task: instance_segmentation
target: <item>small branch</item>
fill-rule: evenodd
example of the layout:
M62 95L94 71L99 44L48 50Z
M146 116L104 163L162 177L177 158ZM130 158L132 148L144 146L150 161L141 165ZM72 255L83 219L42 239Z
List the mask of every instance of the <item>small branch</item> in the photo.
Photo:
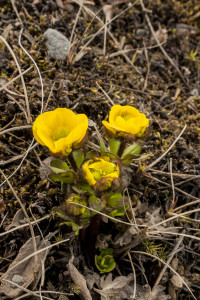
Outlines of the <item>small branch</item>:
M165 152L157 159L144 169L146 173L146 171L147 171L158 163L163 157L167 155L167 154L173 147L179 139L184 132L187 126L186 124L178 136L172 144L167 150L166 152Z
M169 56L165 50L160 43L157 37L155 32L148 15L147 13L147 9L145 7L143 0L139 0L141 4L143 12L144 12L145 18L147 22L151 32L155 40L162 52L171 64L176 70L179 75L184 83L189 87L189 86L182 74L179 68L178 67Z
M174 248L170 254L169 253L168 259L162 270L159 275L152 289L152 291L155 290L158 285L159 285L160 281L162 278L168 266L172 260L174 256L178 251L178 249L183 240L184 236L180 236ZM180 249L179 250L180 252Z

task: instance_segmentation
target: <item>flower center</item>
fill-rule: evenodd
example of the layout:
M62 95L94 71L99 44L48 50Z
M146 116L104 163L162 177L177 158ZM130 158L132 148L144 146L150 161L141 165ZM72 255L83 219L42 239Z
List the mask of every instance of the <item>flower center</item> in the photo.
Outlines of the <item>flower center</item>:
M53 137L53 140L56 141L62 138L63 138L67 137L70 131L65 127L60 127L62 128L58 128L55 133Z

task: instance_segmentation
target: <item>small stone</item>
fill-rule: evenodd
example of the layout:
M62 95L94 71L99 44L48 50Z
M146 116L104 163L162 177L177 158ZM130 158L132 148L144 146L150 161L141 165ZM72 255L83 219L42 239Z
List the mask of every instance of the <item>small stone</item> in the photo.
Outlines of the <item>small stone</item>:
M24 284L24 280L22 276L18 275L14 275L12 279L12 282L17 284L21 286Z
M174 287L177 288L182 288L183 284L183 282L179 276L175 275L173 275L170 281L171 281Z
M138 29L136 32L136 36L138 37L142 37L145 36L146 32L144 29Z
M44 34L44 38L46 45L47 48L49 52L49 54L52 58L59 59L63 61L67 58L68 52L70 47L70 43L68 39L61 33L58 31L54 29L49 28Z

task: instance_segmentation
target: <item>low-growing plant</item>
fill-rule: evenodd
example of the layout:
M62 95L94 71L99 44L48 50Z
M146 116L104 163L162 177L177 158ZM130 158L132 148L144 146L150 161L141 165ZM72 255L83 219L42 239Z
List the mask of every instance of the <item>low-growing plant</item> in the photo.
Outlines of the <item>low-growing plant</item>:
M78 235L80 229L85 228L89 225L93 217L99 212L112 217L122 217L128 209L129 205L127 199L123 196L123 192L129 183L128 179L125 187L122 183L122 178L126 171L127 166L134 160L140 160L145 157L140 155L141 149L141 145L138 141L145 133L146 129L149 125L149 121L144 114L140 113L136 108L129 106L114 105L111 109L108 121L103 121L108 142L107 147L102 136L99 135L99 151L95 150L90 151L86 148L88 139L88 117L84 114L77 114L66 108L58 108L53 111L43 113L37 117L33 125L33 133L36 140L42 145L48 147L52 155L50 159L49 167L51 171L49 177L51 180L61 182L64 199L63 203L58 207L54 207L53 212L62 219L61 225L71 226L72 230ZM101 256L96 258L96 263L98 268L101 259L104 265L102 256L106 251L102 251Z

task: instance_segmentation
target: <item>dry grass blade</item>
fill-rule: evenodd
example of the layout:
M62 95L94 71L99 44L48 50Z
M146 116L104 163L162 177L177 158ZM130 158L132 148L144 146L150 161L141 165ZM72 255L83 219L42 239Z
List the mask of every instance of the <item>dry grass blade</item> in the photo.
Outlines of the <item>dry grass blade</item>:
M37 294L37 292L34 292L26 288L22 287L22 286L17 284L12 281L5 279L1 280L5 282L6 282L27 293L27 294L20 297L15 298L15 300L17 300L18 298L18 300L28 296L31 295L36 296L34 297L39 297L40 299L40 295ZM54 298L50 298L50 297L43 296L43 299L52 300L54 300Z
M34 145L33 144L35 140L34 138L33 138L31 143L28 148L26 152L22 155L23 157L20 163L16 169L14 170L12 174L7 177L7 180L11 178L21 167L27 156L31 150L35 147L37 143ZM4 185L6 182L6 180L4 180L0 185L0 187Z
M127 254L129 258L133 272L134 279L134 283L133 296L132 296L134 300L136 296L136 285L137 287L136 283L137 285L136 280L136 275L135 268L133 263L132 258L130 254L130 252L127 253Z
M23 224L14 228L7 230L6 232L0 233L0 237L5 235L9 235L8 234L17 230L20 230L21 229L29 226L29 223L25 223L27 224ZM31 225L34 225L40 222L49 218L50 218L50 215L47 215L37 220L31 222Z
M26 107L27 111L27 115L25 112L25 117L27 121L28 125L29 124L33 121L32 120L29 104L27 92L25 83L22 72L16 57L13 51L5 39L1 36L0 37L0 38L6 46L10 52L15 62L19 72L21 79L24 91Z
M189 198L193 199L197 201L197 204L200 200L200 198L198 198L192 195L187 193L180 189L176 187L174 187L175 190L185 195ZM144 173L145 177L147 177L148 178L156 181L163 184L163 185L171 187L172 186L168 183L160 180L148 174Z
M195 296L192 291L188 285L178 273L168 264L164 261L158 257L149 253L148 253L141 251L131 251L131 253L136 254L140 254L149 256L159 261L163 264L167 266L167 268L169 268L174 274L178 276L181 281L186 287L189 291L195 300L198 300Z
M34 230L29 218L29 217L24 206L23 205L20 199L17 195L15 191L9 181L6 177L2 170L0 170L1 173L5 179L13 194L20 205L21 208L28 222L30 231L31 232L33 247L34 252L38 251L37 250L37 246L35 238ZM35 259L35 264L37 264L37 261L38 259L36 254Z
M187 125L184 126L184 127L173 143L171 145L162 155L148 166L145 168L145 171L147 171L157 164L163 157L167 155L167 154L172 148L176 143L184 132L187 127Z
M99 17L95 16L95 13L83 5L83 7L88 14L96 17L97 20L101 23L102 27L93 35L89 41L85 44L77 55L78 56L80 56L80 52L83 52L85 49L101 31L105 29L109 24L123 14L134 6L140 0L138 0L129 6L124 10L109 21L105 24L104 23ZM123 50L120 45L116 39L112 34L108 28L107 27L107 31L110 36L113 40L114 42L120 50L121 51L123 51ZM136 72L140 74L139 70L136 68L126 54L124 52L121 54L123 54L127 62L134 68ZM74 2L80 5L79 1L72 1Z
M25 126L20 126L9 128L5 130L1 131L0 129L0 135L2 135L9 132L14 131L23 130L24 129L28 129L32 128L32 125L23 125Z
M8 86L14 82L21 77L21 74L19 74L19 75L15 77L11 80L7 82L7 83L0 87L0 91L6 88L8 87L6 86ZM26 70L22 72L22 76L23 75L29 72L33 67L32 65L31 67L30 67Z
M69 202L67 203L73 204L78 206L83 207L97 213L98 214L102 215L103 216L116 222L131 226L135 226L135 224L126 222L119 219L114 218L101 212L86 206L78 203L73 202Z
M200 238L195 236L182 233L171 232L167 231L162 231L156 230L158 231L149 231L148 234L153 234L153 235L157 234L170 235L174 235L186 237L196 240L200 241ZM174 228L176 228L175 226Z
M163 268L158 277L152 289L153 290L155 290L158 285L159 285L160 281L162 278L166 270L168 265L169 265L177 251L180 251L181 249L178 250L179 247L183 240L184 236L180 236L175 246L171 252L168 256L168 258L166 264Z
M148 25L153 36L157 44L160 44L160 42L157 37L153 27L151 23L150 19L147 13L147 11L144 4L143 0L139 0L141 4L143 12L144 12L146 21L147 21ZM182 74L178 67L169 56L165 50L162 46L163 45L159 45L159 47L164 55L168 60L171 64L176 70L179 75L185 84L189 87L189 86Z
M155 227L155 228L161 225L163 225L163 224L173 220L181 217L185 215L187 215L198 212L200 211L200 207L199 209L196 209L192 210L182 213L176 215L169 218L170 219L163 220L163 221L153 225L147 228L150 229L151 229Z
M50 245L36 251L29 255L19 262L14 266L11 269L10 267L10 271L12 270L21 264L28 260L34 256L39 254L40 253L49 249L55 246L57 246L62 243L69 241L69 238L68 238ZM4 274L0 277L0 281L4 279L5 274Z

